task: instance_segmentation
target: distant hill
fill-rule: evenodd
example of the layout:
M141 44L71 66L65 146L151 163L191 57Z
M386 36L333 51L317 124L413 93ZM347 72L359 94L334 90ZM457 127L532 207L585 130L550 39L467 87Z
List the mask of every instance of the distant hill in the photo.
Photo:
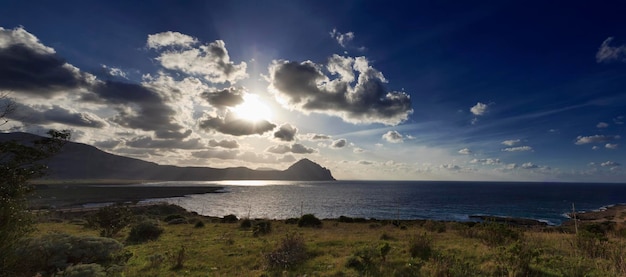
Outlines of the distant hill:
M68 142L59 153L45 162L49 167L47 179L67 180L84 179L105 179L138 180L180 181L221 180L302 180L312 181L335 180L330 171L316 163L307 159L302 159L285 170L255 170L244 167L226 168L196 167L181 167L169 165L160 165L155 163L108 153L90 145L72 142ZM14 140L20 142L29 143L42 137L33 134L17 133L0 133L0 141Z

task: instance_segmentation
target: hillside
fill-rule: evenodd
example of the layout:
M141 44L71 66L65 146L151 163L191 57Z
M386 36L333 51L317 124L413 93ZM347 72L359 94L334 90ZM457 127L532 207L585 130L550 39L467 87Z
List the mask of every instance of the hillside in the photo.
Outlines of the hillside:
M255 170L243 167L227 168L195 167L181 167L170 165L160 165L155 163L108 153L90 145L72 142L68 142L59 153L45 162L49 167L47 179L67 180L86 179L150 180L171 181L240 180L335 180L329 170L307 159L302 159L285 170ZM36 135L25 133L1 133L0 141L14 140L20 142L27 143L40 138Z

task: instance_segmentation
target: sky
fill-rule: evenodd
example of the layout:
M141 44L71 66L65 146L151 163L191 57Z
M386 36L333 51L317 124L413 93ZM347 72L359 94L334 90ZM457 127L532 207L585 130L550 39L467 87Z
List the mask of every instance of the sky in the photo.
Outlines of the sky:
M0 18L0 105L12 100L16 108L2 127L2 132L23 131L42 135L50 128L71 130L73 141L90 144L110 153L171 165L284 169L298 160L306 157L330 169L337 179L535 181L626 182L626 16L626 4L622 1L449 1L173 1L8 1L1 1Z

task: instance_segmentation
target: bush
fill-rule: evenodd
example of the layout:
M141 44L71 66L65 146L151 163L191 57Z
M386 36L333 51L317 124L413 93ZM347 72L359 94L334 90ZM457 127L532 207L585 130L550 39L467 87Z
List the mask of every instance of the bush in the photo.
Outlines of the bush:
M271 222L267 220L263 220L261 221L255 222L253 225L253 236L258 237L256 236L268 234L271 232Z
M349 223L353 223L354 221L354 219L350 217L344 216L340 216L338 219L339 222Z
M42 271L50 274L64 270L71 265L97 263L104 267L117 264L123 264L133 255L129 252L124 252L122 244L115 240L109 238L85 236L83 237L57 233L31 239L22 244L17 253L24 267L24 272L37 272Z
M266 254L265 257L267 261L269 267L275 269L279 268L286 269L296 265L305 261L307 257L307 252L306 246L303 239L300 235L292 234L287 234L272 252Z
M248 229L252 227L253 223L253 221L249 219L245 218L247 219L243 219L240 224L240 228L244 229Z
M98 264L93 263L89 264L83 264L71 265L67 267L65 271L60 272L58 276L69 277L105 277L107 274L103 267Z
M580 230L578 234L575 237L573 243L574 247L578 249L585 254L588 258L605 258L607 255L607 251L609 247L608 238L604 235L600 233L591 232L586 230Z
M431 232L442 233L446 231L446 226L445 222L429 220L423 224L423 227L427 230Z
M489 246L501 246L513 241L517 241L522 235L519 231L512 228L505 224L495 223L487 223L483 225L482 231L479 236L481 240Z
M409 252L412 258L419 258L425 261L429 259L433 251L432 246L432 241L431 237L424 233L424 234L412 237L409 243Z
M539 257L539 251L531 247L526 243L522 241L518 241L505 248L506 247L502 247L499 249L499 253L496 257L496 260L500 269L505 276L528 276L532 273L531 271L530 264Z
M186 221L187 220L186 217L179 214L172 214L167 216L162 220L165 222L169 222L176 219L182 219Z
M190 223L184 218L176 218L166 222L169 225L174 225L185 224Z
M298 224L299 220L298 218L289 218L285 220L285 224Z
M377 267L376 259L381 253L377 248L370 246L366 246L359 249L351 256L347 259L346 267L355 269L360 272L364 275L372 275L374 276L381 275L376 272Z
M205 227L205 223L201 220L199 220L195 223L194 228L201 228Z
M186 260L187 256L185 247L181 246L181 248L176 252L171 254L170 257L174 264L172 267L172 269L176 270L180 269L184 267L184 263Z
M235 223L239 220L237 216L233 214L230 214L225 216L221 219L222 224L223 223Z
M100 235L104 237L111 237L115 235L130 223L132 219L132 213L129 207L120 205L113 205L111 206L107 206L100 209L92 216L88 218L89 225L97 229L100 229Z
M145 220L131 228L129 235L126 242L133 243L142 243L147 241L154 240L158 239L161 234L165 231L159 226L158 222L151 220Z
M321 220L316 217L312 214L305 214L299 219L298 224L299 227L314 227L318 228L322 226L322 224Z

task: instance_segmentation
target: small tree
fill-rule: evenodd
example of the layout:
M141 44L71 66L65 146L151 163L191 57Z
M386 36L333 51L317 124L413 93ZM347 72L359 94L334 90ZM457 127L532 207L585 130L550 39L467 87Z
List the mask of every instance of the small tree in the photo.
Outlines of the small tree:
M15 141L0 141L0 275L11 275L11 269L14 264L14 252L16 244L32 229L31 215L27 209L27 196L34 190L29 181L43 176L47 167L43 164L44 160L57 153L70 137L69 130L60 131L50 130L48 134L50 138L43 138L27 143ZM7 114L4 109L0 114L1 121Z
M131 210L127 206L119 205L114 205L110 206L107 206L99 209L93 216L89 218L90 225L100 230L100 235L104 237L112 237L115 235L125 227L129 225L132 219L132 214Z

